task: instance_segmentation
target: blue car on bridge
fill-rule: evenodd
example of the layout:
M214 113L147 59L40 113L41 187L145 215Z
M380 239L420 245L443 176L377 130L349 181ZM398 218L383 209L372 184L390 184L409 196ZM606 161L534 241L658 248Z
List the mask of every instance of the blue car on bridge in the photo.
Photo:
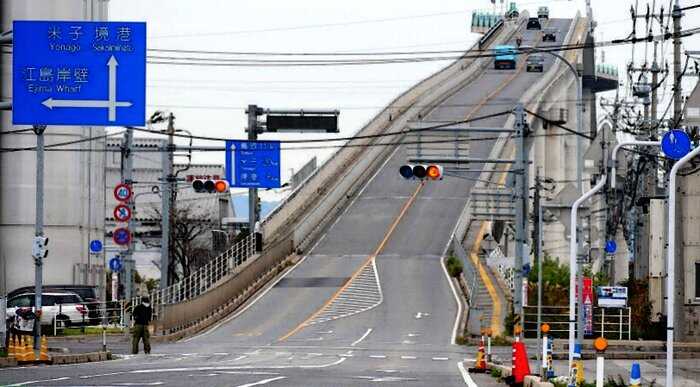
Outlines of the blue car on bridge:
M495 47L494 52L495 56L494 65L495 69L516 69L516 54L517 52L515 47L510 45L500 45Z

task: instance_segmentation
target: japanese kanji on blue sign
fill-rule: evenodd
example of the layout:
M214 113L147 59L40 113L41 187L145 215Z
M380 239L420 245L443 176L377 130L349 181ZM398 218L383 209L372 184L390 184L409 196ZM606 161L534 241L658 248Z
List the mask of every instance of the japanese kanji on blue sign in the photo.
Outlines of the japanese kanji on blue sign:
M252 188L280 188L280 141L241 141L235 140L226 142L226 177L231 187Z
M89 125L108 126L145 124L146 50L146 24L141 22L28 21L13 21L13 125Z

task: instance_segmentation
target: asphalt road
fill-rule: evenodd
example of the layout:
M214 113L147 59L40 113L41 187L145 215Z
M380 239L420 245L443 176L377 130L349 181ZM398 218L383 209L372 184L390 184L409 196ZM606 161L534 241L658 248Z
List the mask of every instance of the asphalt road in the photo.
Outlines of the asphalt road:
M474 349L452 344L458 305L444 269L440 262L456 222L468 198L474 180L448 177L441 181L427 182L421 189L418 182L402 180L397 170L406 160L406 150L401 146L390 157L357 198L329 229L307 256L285 276L247 307L206 332L175 344L155 346L151 356L140 355L110 362L60 367L56 366L5 370L0 373L0 382L39 385L154 385L252 386L256 385L343 386L373 385L378 382L392 382L399 385L434 386L464 386L466 382L458 363L474 355ZM451 121L509 110L517 100L542 74L511 71L498 71L489 69L469 85L456 92L425 118L429 121ZM478 141L472 144L470 157L486 157L494 141ZM553 19L549 25L558 29L558 43L568 29L571 20ZM507 119L506 115L473 124L501 128ZM536 44L540 31L523 31L524 44ZM546 58L545 69L551 65L551 59Z

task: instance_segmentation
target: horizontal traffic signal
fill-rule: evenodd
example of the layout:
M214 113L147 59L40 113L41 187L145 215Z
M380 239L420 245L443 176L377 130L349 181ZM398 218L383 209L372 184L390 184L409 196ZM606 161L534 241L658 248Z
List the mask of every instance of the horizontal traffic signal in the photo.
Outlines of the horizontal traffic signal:
M203 180L197 179L192 181L192 186L193 190L198 193L221 193L228 192L229 188L228 182L224 180Z
M413 165L407 164L403 165L399 168L399 173L403 178L408 179L431 180L443 180L443 173L444 169L441 165L433 164L426 165L422 164Z

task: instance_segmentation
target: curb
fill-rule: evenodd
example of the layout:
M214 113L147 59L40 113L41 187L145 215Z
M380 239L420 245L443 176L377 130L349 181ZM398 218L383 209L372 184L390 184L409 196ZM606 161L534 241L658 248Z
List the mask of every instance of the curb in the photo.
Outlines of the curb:
M0 358L0 368L14 367L19 366L45 364L49 365L66 364L73 364L95 362L111 360L113 355L108 351L100 351L98 352L94 352L75 354L52 355L49 361L18 361L14 358Z
M542 382L539 376L532 375L528 375L524 377L523 387L554 387L553 383L547 382ZM487 369L496 369L500 370L501 374L501 379L512 375L512 371L511 367L492 363L487 363Z

